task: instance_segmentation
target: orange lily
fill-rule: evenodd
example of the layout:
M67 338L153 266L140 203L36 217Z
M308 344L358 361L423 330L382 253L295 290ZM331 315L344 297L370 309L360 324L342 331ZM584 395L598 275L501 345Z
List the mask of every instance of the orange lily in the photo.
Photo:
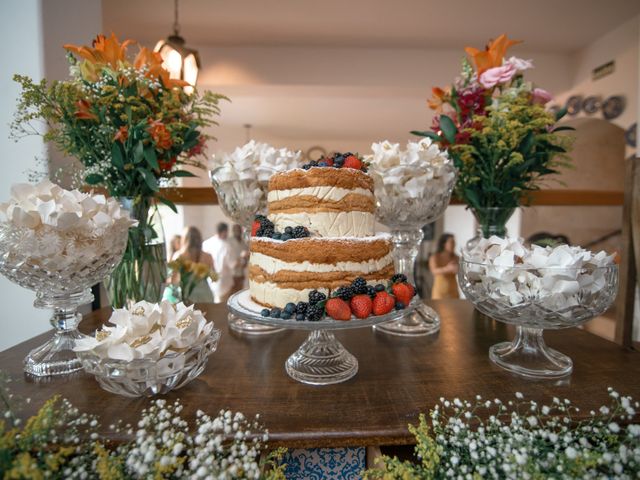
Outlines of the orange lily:
M432 97L427 102L429 107L434 110L438 111L438 112L442 110L442 107L444 103L444 98L447 94L446 91L438 87L432 87Z
M128 127L126 126L121 126L116 133L114 137L114 141L119 141L122 143L126 142L128 138Z
M77 119L86 120L98 120L98 118L90 109L91 105L88 101L81 99L76 102L77 111L73 114Z
M190 84L183 80L170 78L169 71L163 67L163 61L161 56L158 52L154 52L144 47L142 47L134 60L134 68L140 69L144 66L147 66L147 72L146 76L149 78L158 78L166 88L170 89L187 86Z
M112 68L116 69L120 63L126 61L126 51L128 47L133 41L128 39L121 43L113 32L109 38L103 35L98 35L93 42L93 47L81 46L66 44L63 47L67 50L72 52L83 58L89 62L96 64L110 65Z
M476 67L478 77L488 69L501 66L505 55L508 48L522 42L508 39L505 33L494 39L485 48L485 50L479 50L473 47L466 47L465 50L471 57Z

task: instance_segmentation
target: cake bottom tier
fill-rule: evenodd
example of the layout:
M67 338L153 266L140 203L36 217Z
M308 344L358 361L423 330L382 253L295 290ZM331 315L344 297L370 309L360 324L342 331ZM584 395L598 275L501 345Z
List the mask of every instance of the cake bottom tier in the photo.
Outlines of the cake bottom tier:
M306 238L289 240L285 242L259 237L253 237L250 246L251 254L249 265L249 284L251 296L254 301L267 307L283 307L290 302L308 301L309 292L317 290L329 295L334 289L348 284L358 277L362 277L370 284L385 282L395 273L390 237L384 233L375 236L363 238L348 237L338 238Z

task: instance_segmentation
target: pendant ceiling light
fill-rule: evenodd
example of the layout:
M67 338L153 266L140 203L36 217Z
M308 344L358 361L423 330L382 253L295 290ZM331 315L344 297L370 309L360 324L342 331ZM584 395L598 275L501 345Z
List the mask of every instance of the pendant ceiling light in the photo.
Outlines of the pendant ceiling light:
M174 0L174 15L173 34L167 38L159 41L154 48L154 52L159 52L163 60L163 65L170 73L171 78L186 80L191 86L184 87L187 93L191 93L196 84L200 63L199 56L197 51L186 46L184 38L179 35L178 10L178 0Z

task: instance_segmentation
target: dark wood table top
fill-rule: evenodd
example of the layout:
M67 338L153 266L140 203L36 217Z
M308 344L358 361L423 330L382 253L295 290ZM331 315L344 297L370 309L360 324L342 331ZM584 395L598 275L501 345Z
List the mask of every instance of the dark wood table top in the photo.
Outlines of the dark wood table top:
M512 328L475 314L471 304L462 300L431 302L441 316L442 328L437 336L416 338L392 337L367 328L336 332L336 336L359 361L359 372L353 379L341 384L319 387L300 384L289 378L284 369L284 361L304 340L306 332L292 330L266 336L252 338L236 334L227 328L225 307L218 305L200 306L223 332L218 351L211 356L204 373L185 387L166 396L170 400L180 398L185 407L183 414L191 420L198 409L212 414L225 407L251 416L258 413L270 432L270 444L297 447L347 446L409 444L414 442L407 429L408 423L416 423L419 412L427 412L441 397L473 399L477 393L487 398L509 399L519 390L528 398L549 402L553 396L570 398L584 413L608 402L606 389L609 385L621 393L640 398L640 353L624 349L615 344L578 329L548 332L544 335L548 344L574 359L574 373L562 381L531 381L517 377L494 366L488 358L488 349L493 344L511 337ZM0 368L17 379L11 384L14 394L32 399L23 414L31 414L54 393L67 397L80 411L98 414L104 427L104 435L109 438L108 426L120 419L125 423L134 423L150 400L121 397L102 391L93 378L84 373L67 378L56 378L46 381L35 381L22 373L22 361L29 350L44 342L49 334L44 334L0 353ZM103 309L85 317L80 329L87 334L109 316L109 309Z

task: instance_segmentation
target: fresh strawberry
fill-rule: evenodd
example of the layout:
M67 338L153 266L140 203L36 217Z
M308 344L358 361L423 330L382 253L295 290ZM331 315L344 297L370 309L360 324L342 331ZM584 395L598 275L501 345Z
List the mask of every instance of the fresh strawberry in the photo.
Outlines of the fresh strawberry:
M252 238L254 236L256 236L258 230L261 226L260 222L257 220L255 220L252 225L251 234Z
M351 319L351 311L348 303L340 298L330 298L325 305L325 310L327 315L336 320L341 320L345 321Z
M351 310L356 317L362 319L367 318L371 314L372 310L372 301L369 295L365 294L358 294L353 297L350 301L350 306Z
M396 283L392 285L391 289L398 302L402 302L406 306L410 305L411 300L415 294L415 290L413 286L408 283L404 282L402 283Z
M363 165L362 161L357 157L354 155L350 155L346 157L344 161L343 168L351 168L355 169L360 170L362 169Z
M332 167L334 165L334 161L333 158L329 157L326 157L321 160L325 162L326 162L329 167Z
M395 306L395 301L394 297L390 295L385 291L377 292L372 304L373 308L372 309L374 315L383 315L389 313Z

